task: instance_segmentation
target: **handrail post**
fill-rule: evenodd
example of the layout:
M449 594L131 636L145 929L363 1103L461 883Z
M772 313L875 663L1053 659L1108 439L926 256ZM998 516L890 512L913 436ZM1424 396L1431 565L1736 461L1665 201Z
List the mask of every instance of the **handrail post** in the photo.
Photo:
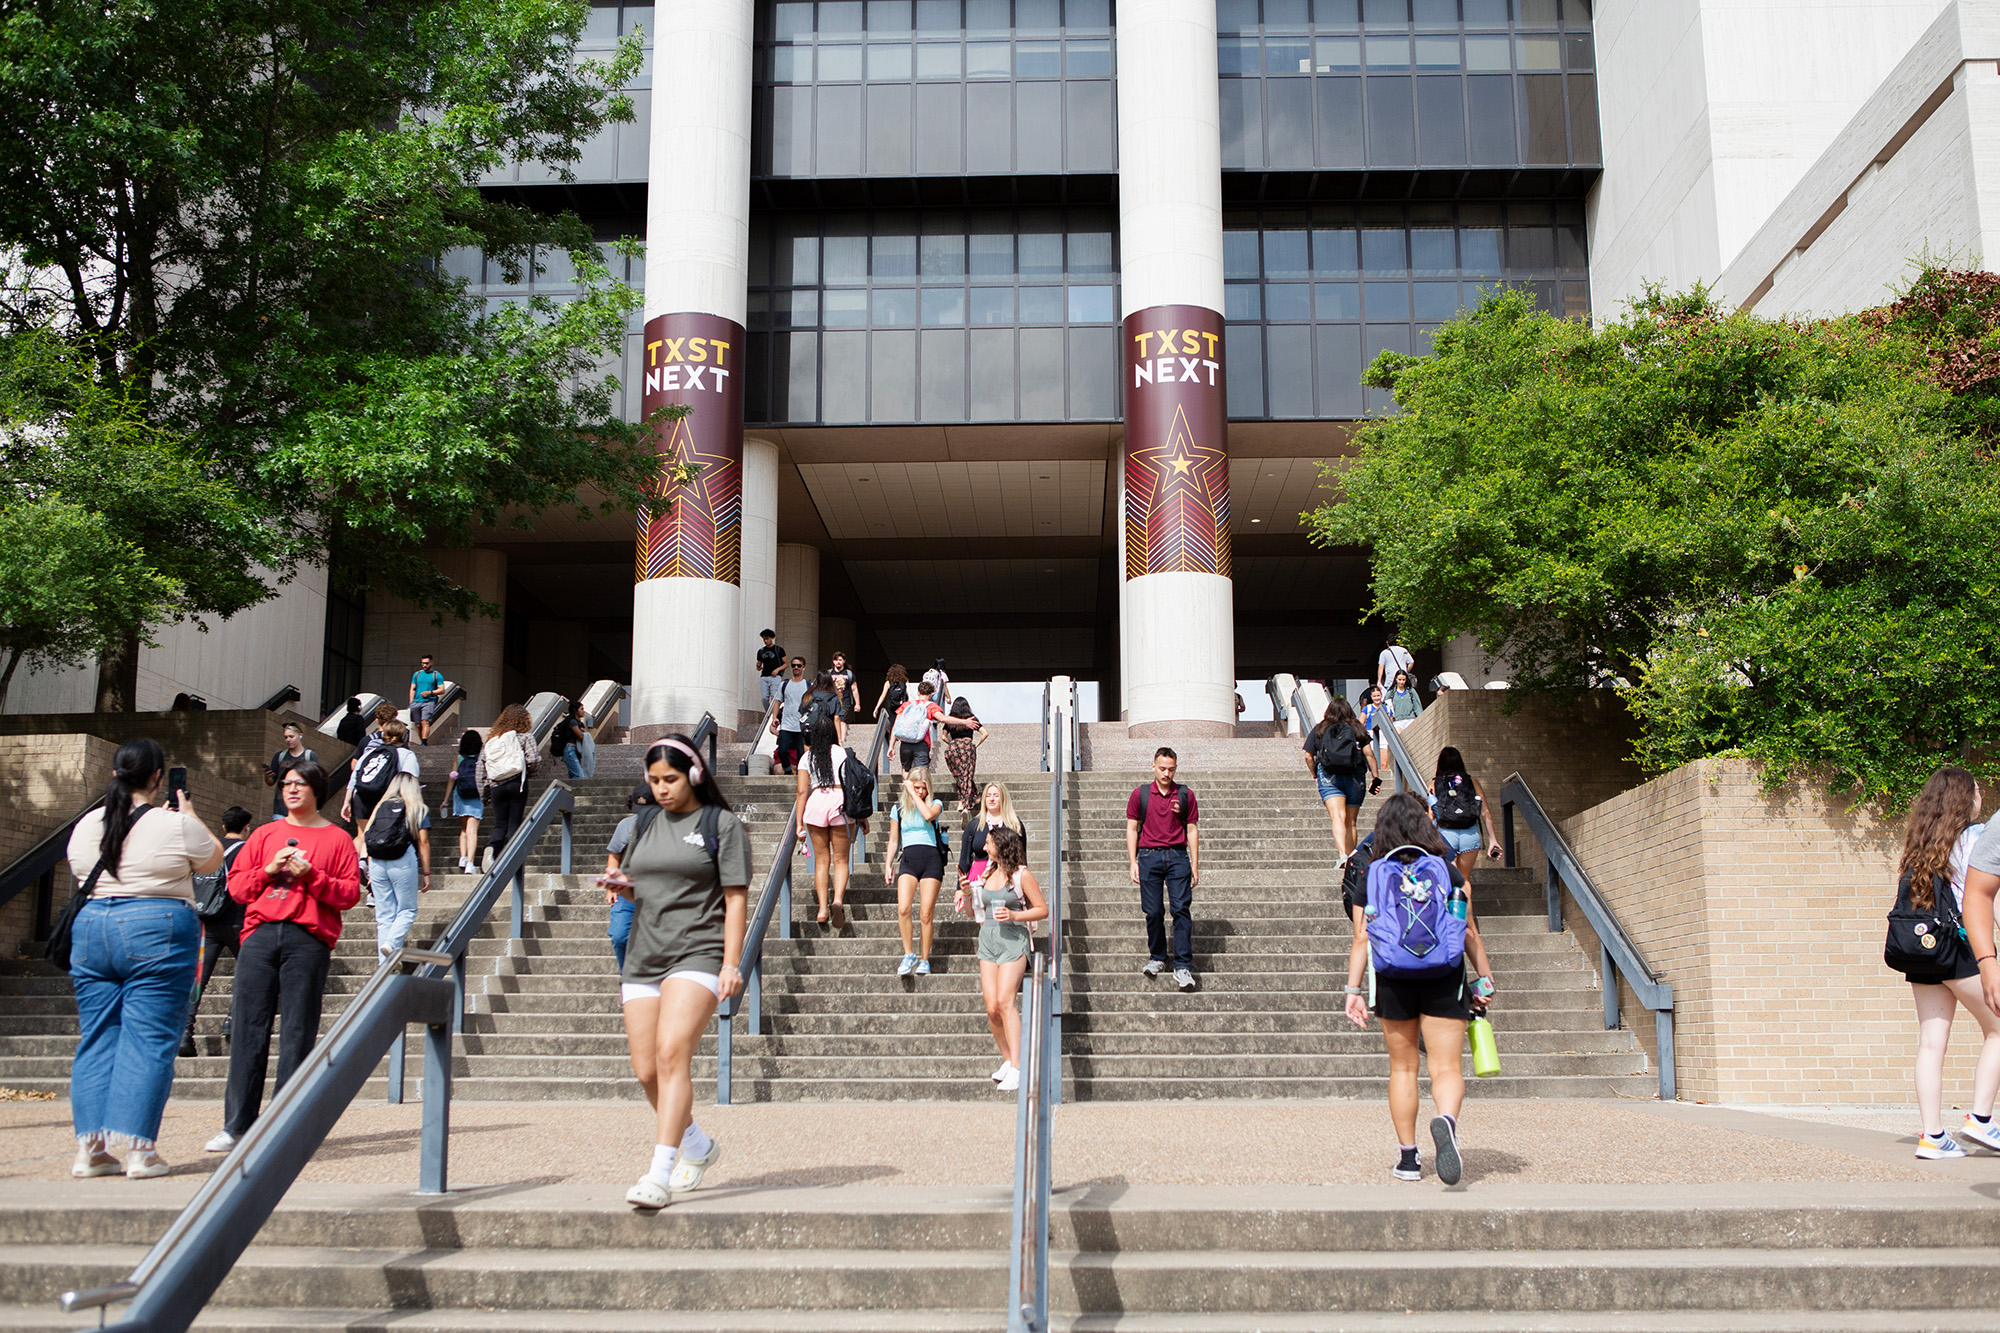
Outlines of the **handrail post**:
M452 1076L451 1069L453 1034L451 1025L428 1024L426 1028L419 1194L443 1194L448 1192L449 1117Z
M462 951L454 958L452 966L452 977L454 985L454 1006L451 1027L455 1034L463 1031L463 1016L466 1008L467 978L465 955Z
M1563 919L1562 894L1560 874L1552 858L1547 868L1546 885L1546 901L1548 926L1550 933L1560 933L1564 930Z
M785 859L785 867L780 885L779 920L779 934L782 939L793 938L792 869L793 848L788 844L777 853Z
M1503 831L1504 865L1509 868L1514 868L1517 864L1515 819L1515 808L1512 801L1503 803Z
M1617 979L1619 974L1609 946L1601 945L1600 949L1603 992L1603 1017L1606 1030L1614 1030L1619 1026L1620 1008Z
M731 1015L718 1009L716 1022L717 1040L717 1104L723 1106L732 1104L732 1050L731 1046L732 1026Z
M393 1040L389 1053L386 1105L402 1105L405 1099L405 1068L407 1029Z
M56 875L53 865L39 877L35 904L33 937L35 941L46 941L52 935L54 916L54 891Z
M573 835L573 812L566 810L561 813L560 873L566 876L572 874L572 860L574 840Z
M1670 1007L1656 1011L1656 1043L1658 1051L1659 1073L1659 1098L1664 1102L1671 1102L1677 1098L1676 1066L1674 1056L1674 1012Z
M510 938L517 940L522 939L525 915L525 868L516 871L512 879L510 911Z

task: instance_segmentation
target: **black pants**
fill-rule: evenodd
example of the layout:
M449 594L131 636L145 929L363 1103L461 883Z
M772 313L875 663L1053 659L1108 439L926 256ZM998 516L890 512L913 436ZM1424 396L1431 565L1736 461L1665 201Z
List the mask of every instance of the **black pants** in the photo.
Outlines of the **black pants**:
M231 1013L232 1035L229 1072L225 1098L225 1130L240 1137L255 1121L263 1099L274 1013L281 1019L276 1091L281 1089L308 1056L317 1038L332 949L303 927L292 921L260 924L239 946Z
M802 731L780 730L777 734L774 756L774 763L782 767L785 773L794 773L805 746L805 737Z
M203 941L196 984L190 1003L186 1027L187 1036L192 1037L201 1000L218 964L220 955L225 949L240 960L242 947L234 931L240 923L239 917L234 925L224 925L219 930L204 920L202 927Z
M1137 854L1140 876L1141 907L1144 914L1150 959L1177 967L1193 969L1191 917L1191 863L1186 847L1140 847ZM1172 958L1168 958L1169 939L1165 915L1170 910L1172 921Z
M486 804L486 817L490 825L489 845L497 852L504 849L508 842L524 821L526 801L526 782L523 776L490 787Z
M931 760L930 744L928 740L911 741L903 740L899 742L899 756L902 770L906 773L917 767L928 768Z

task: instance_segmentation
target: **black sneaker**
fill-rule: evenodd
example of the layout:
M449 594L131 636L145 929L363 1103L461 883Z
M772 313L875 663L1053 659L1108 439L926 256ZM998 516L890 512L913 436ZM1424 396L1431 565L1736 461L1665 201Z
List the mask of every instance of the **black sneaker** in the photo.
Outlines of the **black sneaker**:
M1141 969L1141 975L1149 979L1157 979L1165 970L1166 964L1156 959L1147 962Z
M1394 1178L1401 1181L1416 1182L1422 1179L1420 1151L1414 1147L1401 1150L1398 1162L1392 1169L1391 1173Z
M184 1034L178 1050L178 1056L183 1057L195 1057L198 1053L192 1033Z
M1431 1131L1437 1150L1437 1172L1439 1180L1448 1187L1459 1183L1462 1175L1462 1161L1456 1134L1455 1122L1450 1116L1438 1115L1431 1121Z

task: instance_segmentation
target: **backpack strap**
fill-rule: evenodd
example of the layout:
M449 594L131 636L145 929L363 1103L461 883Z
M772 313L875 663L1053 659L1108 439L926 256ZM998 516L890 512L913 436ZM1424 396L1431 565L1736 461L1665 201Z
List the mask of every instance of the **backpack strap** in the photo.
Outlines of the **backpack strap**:
M1140 834L1143 835L1149 809L1151 792L1153 788L1153 783L1149 782L1140 788L1139 801L1140 815L1139 813Z
M660 809L657 805L649 804L641 807L636 813L630 845L635 847L653 819L658 815Z
M699 834L712 868L720 881L719 858L719 823L720 807L711 805L703 805L699 820Z

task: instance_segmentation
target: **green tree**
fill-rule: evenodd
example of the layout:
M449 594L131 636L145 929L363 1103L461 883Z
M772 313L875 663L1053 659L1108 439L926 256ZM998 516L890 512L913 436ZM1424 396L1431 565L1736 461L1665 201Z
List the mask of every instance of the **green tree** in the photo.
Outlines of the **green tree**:
M612 276L591 231L573 215L541 212L479 191L479 178L514 158L568 168L586 141L632 109L621 89L639 67L636 38L605 62L576 59L587 7L581 0L168 0L122 6L71 0L22 0L0 17L0 239L27 277L0 297L5 332L56 331L90 361L103 394L131 399L139 422L183 451L268 533L235 554L207 551L243 585L266 555L326 562L338 579L462 615L494 610L415 555L420 543L468 543L473 529L559 506L635 504L658 482L644 429L618 419L604 364L615 360L639 297ZM477 248L512 279L546 261L575 265L579 295L484 310L439 258ZM155 505L118 514L112 530L160 569L190 541L184 517ZM116 643L101 674L99 707L128 707L136 677L137 631ZM177 615L228 615L241 601L188 579Z
M1772 783L1809 771L1893 809L1909 799L1938 761L1965 757L2000 730L2000 579L1990 535L2000 523L2000 477L1990 459L2000 355L1993 276L1927 268L1893 307L1811 324L1722 314L1704 292L1647 295L1622 319L1593 327L1536 313L1522 294L1497 295L1438 333L1432 357L1378 357L1367 381L1394 391L1401 413L1364 428L1360 457L1338 477L1339 499L1308 516L1316 539L1372 547L1376 609L1421 643L1471 631L1530 690L1619 684L1643 726L1638 758L1657 771L1705 754L1738 751L1764 761Z

